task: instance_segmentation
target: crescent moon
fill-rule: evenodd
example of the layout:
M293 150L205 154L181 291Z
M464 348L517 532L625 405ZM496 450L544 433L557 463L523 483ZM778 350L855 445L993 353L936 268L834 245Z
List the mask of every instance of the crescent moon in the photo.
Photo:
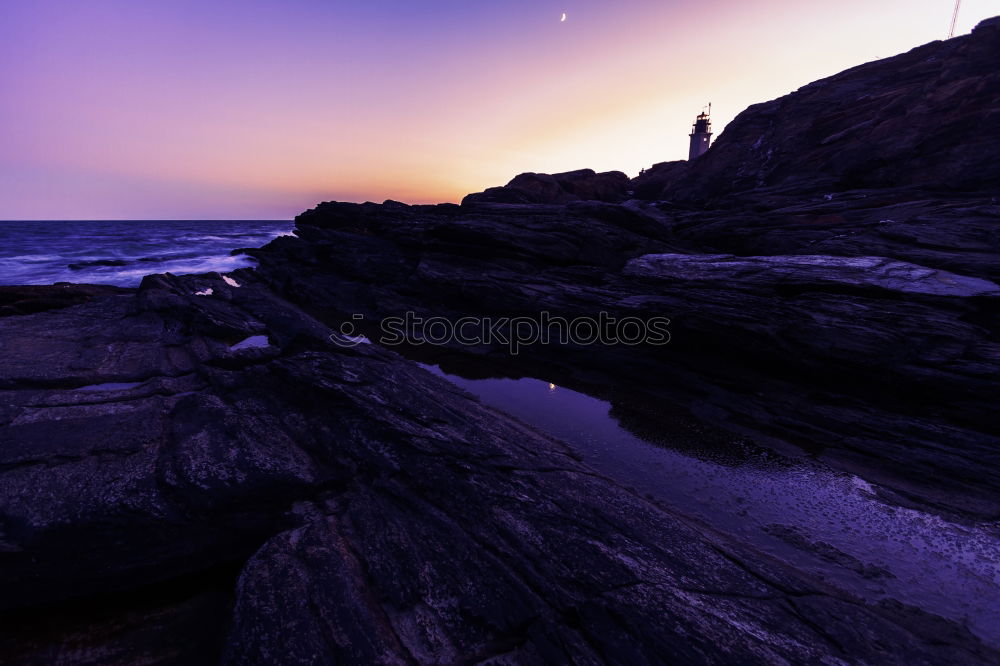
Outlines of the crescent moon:
M567 15L564 11L564 13L562 13L560 21L564 23L567 19Z

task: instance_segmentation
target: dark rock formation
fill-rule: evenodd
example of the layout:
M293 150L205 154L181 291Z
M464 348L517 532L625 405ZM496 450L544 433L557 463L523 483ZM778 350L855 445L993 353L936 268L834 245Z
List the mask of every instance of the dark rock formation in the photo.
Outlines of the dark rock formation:
M895 606L868 606L703 533L578 463L562 445L484 407L448 383L375 346L339 348L323 325L241 273L237 289L215 275L147 278L137 292L111 295L64 309L0 320L0 340L20 350L2 369L0 555L5 620L0 645L6 663L132 662L154 649L155 663L210 661L219 649L224 663L452 663L504 659L526 664L578 661L628 663L816 661L832 657L904 663L989 661L994 655L951 624ZM52 618L45 628L16 621L26 610ZM241 568L232 598L225 583ZM249 337L262 340L248 349L236 343ZM232 612L224 648L220 632Z
M926 199L909 192L907 204L876 205L883 193L856 193L833 202L777 202L778 211L756 210L753 215L772 222L763 241L744 226L749 215L726 212L672 213L651 205L577 204L565 207L417 207L388 209L373 205L325 204L297 218L297 238L284 237L258 252L261 275L286 296L335 323L339 315L362 314L373 322L412 310L424 316L537 316L543 311L569 319L606 312L616 317L670 317L672 340L669 346L587 349L538 348L536 361L562 375L604 373L604 382L639 387L688 410L690 414L775 446L801 445L821 452L824 458L928 504L991 519L1000 514L999 444L992 411L998 392L1000 313L993 236L997 210L987 199ZM713 227L711 239L731 228L787 256L721 257L698 231ZM920 220L932 213L951 225L950 241L920 244L905 239L935 234ZM509 359L507 346L470 350ZM823 207L835 205L840 212L826 221ZM802 215L806 223L789 225L787 216ZM853 249L872 252L850 257L841 244ZM885 234L887 226L910 233Z
M591 168L551 175L547 174L527 173L518 175L505 186L492 188L480 193L469 194L463 200L463 205L475 203L542 204L563 204L576 201L591 200L618 203L630 197L629 179L624 173L615 171L597 174Z
M994 66L1000 52L1000 16L981 23L970 35L918 47L907 53L863 65L808 85L785 97L749 107L727 126L714 145L669 191L654 198L706 200L724 193L777 185L810 192L914 185L963 191L997 187L1000 175L1000 71Z

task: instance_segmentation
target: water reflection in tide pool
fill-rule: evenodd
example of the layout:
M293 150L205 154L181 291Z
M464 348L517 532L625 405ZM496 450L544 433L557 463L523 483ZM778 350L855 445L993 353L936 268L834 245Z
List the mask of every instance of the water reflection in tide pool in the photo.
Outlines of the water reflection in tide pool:
M424 367L478 396L482 401L567 442L590 466L678 511L847 590L871 600L892 598L964 624L984 641L1000 647L1000 530L997 525L962 525L939 516L885 503L877 497L878 488L855 476L838 472L810 459L791 459L749 445L738 460L692 452L689 448L671 448L669 432L655 444L628 431L611 414L611 403L535 379L467 379L445 373L435 366Z

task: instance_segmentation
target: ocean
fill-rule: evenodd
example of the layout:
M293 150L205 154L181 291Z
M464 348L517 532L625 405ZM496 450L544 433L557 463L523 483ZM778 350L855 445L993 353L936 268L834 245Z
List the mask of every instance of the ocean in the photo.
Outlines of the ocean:
M255 265L248 255L231 255L234 249L262 246L275 237L290 234L295 224L288 220L259 221L217 220L196 220L170 221L139 220L135 221L0 221L0 285L39 285L60 282L137 286L145 274L170 272L176 274L200 273L214 271L224 272Z

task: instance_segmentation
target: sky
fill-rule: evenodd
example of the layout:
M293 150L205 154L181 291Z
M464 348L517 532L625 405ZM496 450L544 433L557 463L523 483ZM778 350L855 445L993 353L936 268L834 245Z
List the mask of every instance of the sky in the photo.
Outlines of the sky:
M505 183L521 171L554 172L583 168L624 171L631 176L656 162L686 158L690 124L709 101L716 135L746 106L778 97L819 78L947 36L953 0L439 0L0 0L0 219L288 219L323 200L432 202L459 201L464 194ZM1000 13L1000 0L964 0L955 34L966 34L978 21Z

